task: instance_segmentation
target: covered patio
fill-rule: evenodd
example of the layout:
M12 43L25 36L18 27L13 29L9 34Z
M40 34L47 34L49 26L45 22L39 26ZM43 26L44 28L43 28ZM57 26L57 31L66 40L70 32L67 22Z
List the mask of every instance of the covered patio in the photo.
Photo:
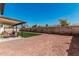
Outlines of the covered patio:
M19 27L22 28L26 22L14 19L2 16L0 16L0 36L1 38L5 37L9 37L14 36L12 37L19 36L17 34L19 30L18 27L18 25L21 25Z

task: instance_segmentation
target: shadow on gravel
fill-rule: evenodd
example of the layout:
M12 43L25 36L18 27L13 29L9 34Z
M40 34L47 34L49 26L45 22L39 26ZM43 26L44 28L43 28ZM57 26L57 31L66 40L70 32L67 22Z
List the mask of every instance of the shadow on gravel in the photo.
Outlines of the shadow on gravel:
M79 35L77 34L78 35L74 35L71 40L70 46L68 52L68 56L79 56Z
M72 36L71 42L68 50L67 49L68 55L69 56L79 56L79 33L77 33L71 34L73 33L67 34L69 33L61 34L59 32L59 35Z

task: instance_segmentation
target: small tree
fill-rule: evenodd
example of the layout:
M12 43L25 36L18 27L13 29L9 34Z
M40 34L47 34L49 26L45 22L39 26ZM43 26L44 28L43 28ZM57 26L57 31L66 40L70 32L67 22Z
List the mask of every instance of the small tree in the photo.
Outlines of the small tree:
M37 26L37 24L36 24L32 26L32 28L36 28Z
M69 22L65 19L60 19L59 21L61 26L69 26Z
M37 31L37 26L38 28L37 24L36 24L32 26L32 31L36 31L35 32Z
M46 29L48 26L48 24L46 24Z

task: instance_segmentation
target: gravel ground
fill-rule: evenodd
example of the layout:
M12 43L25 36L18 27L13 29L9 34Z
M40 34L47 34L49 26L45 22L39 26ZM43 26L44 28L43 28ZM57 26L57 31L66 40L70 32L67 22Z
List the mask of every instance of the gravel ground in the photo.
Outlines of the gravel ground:
M67 36L59 35L47 34L43 34L41 35L35 36L24 39L14 40L10 41L0 42L0 55L4 56L8 55L6 56L64 56L68 55L68 52L67 51L69 48L72 37L73 36Z

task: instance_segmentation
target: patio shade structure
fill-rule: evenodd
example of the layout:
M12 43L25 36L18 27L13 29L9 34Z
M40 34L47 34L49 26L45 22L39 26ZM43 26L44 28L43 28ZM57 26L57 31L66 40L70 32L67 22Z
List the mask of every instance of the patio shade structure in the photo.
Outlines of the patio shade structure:
M18 20L6 17L0 16L0 23L5 24L11 25L14 26L26 23L27 22L25 22Z
M24 23L25 25L26 22L19 20L14 19L2 16L0 16L0 24L5 24L13 26L13 30L14 30L14 26L16 26L16 32L17 30L17 25L21 25L22 28Z

